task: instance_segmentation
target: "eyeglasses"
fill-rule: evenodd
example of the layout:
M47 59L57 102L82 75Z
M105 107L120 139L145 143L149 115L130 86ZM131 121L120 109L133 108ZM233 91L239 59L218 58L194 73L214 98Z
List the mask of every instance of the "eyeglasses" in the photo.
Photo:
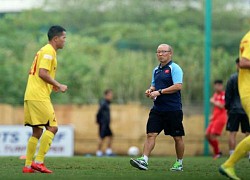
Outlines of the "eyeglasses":
M172 52L170 50L166 51L167 50L163 51L165 50L161 51L157 51L156 54L166 54L168 52Z

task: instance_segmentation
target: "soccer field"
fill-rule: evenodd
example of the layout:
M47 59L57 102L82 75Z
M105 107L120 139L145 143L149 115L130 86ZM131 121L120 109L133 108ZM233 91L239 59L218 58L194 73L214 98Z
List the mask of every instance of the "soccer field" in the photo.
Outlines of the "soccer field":
M156 157L150 158L149 171L142 171L132 168L129 163L130 157L106 157L102 158L90 157L82 157L78 156L70 158L54 158L48 157L46 160L46 166L55 172L52 174L44 174L40 173L30 174L23 174L22 169L24 162L16 157L0 157L1 168L0 171L0 180L11 179L21 179L25 180L34 179L36 180L41 179L51 180L60 179L134 179L188 179L190 180L195 179L226 179L218 173L218 166L227 158L222 158L214 161L211 157L187 157L184 161L184 172L172 172L168 170L176 159L173 157ZM243 179L250 179L249 162L247 158L245 158L237 165L236 170L238 175Z

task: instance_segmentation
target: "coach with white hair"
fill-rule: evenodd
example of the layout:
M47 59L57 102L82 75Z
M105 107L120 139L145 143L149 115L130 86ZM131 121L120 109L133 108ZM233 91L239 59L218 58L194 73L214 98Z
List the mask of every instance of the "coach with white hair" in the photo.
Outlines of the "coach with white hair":
M156 138L163 129L165 134L173 137L175 144L177 160L176 161L170 170L175 171L183 171L183 164L182 164L184 152L184 143L182 138L185 134L184 129L182 122L183 118L182 106L181 97L181 93L183 78L183 72L179 65L173 62L172 58L173 56L173 49L170 45L166 44L162 44L158 46L156 53L157 58L160 63L153 71L151 86L145 93L146 96L154 100L154 104L149 114L147 125L147 137L144 146L143 153L142 157L135 159L131 159L130 162L131 165L141 170L148 170L148 159L150 154L154 148Z

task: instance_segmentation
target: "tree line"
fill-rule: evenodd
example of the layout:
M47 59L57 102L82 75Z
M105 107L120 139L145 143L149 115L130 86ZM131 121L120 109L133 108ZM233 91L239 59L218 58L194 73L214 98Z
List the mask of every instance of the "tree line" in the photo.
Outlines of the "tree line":
M184 103L194 103L203 101L204 51L204 7L194 7L190 5L191 1L176 1L187 3L179 7L178 3L174 9L171 5L172 0L158 1L143 0L145 1L132 0L124 1L98 0L72 1L76 3L62 0L63 5L58 4L54 10L34 9L16 13L6 13L1 15L0 20L0 103L22 104L29 69L36 53L47 41L46 33L49 27L54 24L59 24L67 28L67 42L65 48L58 52L58 69L56 79L68 85L69 91L65 94L52 94L54 103L67 104L71 103L76 104L96 103L106 88L113 88L115 96L115 102L120 103L137 102L148 103L144 96L144 92L150 85L153 68L158 65L155 53L157 46L162 43L168 43L174 47L174 61L182 67L184 72L184 81L182 94ZM229 1L216 1L213 5L211 76L211 80L219 78L226 81L231 73L235 71L234 60L238 55L238 47L241 37L248 31L249 17L238 9L225 9L217 6ZM52 0L46 3L55 2Z

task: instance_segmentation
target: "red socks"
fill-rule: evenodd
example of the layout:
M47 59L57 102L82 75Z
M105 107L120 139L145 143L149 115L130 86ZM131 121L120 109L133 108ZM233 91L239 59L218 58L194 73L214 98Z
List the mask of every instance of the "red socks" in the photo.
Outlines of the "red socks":
M219 154L220 150L219 152L219 143L217 139L210 139L208 140L210 145L213 147L214 153L215 155Z

